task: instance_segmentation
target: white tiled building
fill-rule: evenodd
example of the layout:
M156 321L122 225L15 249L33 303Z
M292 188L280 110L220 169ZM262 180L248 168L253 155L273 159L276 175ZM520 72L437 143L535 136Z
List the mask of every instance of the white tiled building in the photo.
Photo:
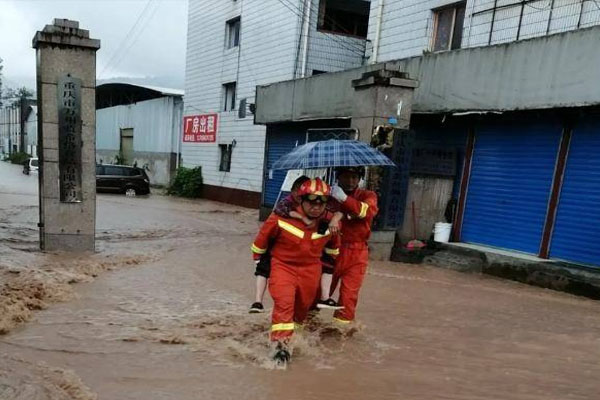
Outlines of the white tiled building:
M492 45L584 28L600 24L600 1L586 0L546 0L526 1L504 0L468 0L464 1L442 0L371 0L368 40L370 40L369 50L370 62L380 62L422 55L425 52Z
M202 166L205 188L204 195L209 198L258 208L262 186L265 147L265 126L254 125L250 105L254 103L256 86L286 80L361 66L364 62L369 6L369 1L348 0L222 0L217 2L209 0L190 0L189 6L184 116L218 114L218 129L214 142L183 142L182 147L182 164L187 167ZM245 118L239 114L239 107L244 98L247 105Z

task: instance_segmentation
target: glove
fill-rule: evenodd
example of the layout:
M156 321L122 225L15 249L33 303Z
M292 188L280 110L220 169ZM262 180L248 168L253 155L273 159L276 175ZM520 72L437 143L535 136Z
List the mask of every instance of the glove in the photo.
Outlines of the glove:
M344 192L342 188L336 185L331 188L331 194L335 199L341 203L343 203L346 201L347 197L346 193Z

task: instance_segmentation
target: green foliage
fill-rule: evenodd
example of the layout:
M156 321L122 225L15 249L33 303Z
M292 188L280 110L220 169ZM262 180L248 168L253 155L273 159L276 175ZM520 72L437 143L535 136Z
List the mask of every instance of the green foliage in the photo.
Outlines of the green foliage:
M202 178L201 167L191 168L180 167L177 171L176 175L171 184L167 190L167 194L184 197L197 198L201 196L203 180Z
M15 153L10 154L7 160L14 164L22 164L26 161L32 157L28 154L24 152L17 152Z
M119 165L124 165L125 163L125 159L122 153L123 152L119 152L114 158L114 164Z
M2 96L4 100L9 100L12 105L17 105L25 101L34 97L34 91L25 87L21 87L16 89L11 88L5 89Z

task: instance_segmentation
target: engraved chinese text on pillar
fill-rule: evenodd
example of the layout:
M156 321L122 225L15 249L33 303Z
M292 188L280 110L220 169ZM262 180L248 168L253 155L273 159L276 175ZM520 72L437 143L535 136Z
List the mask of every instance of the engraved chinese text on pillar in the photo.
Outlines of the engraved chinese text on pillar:
M82 202L81 154L82 142L81 97L81 79L74 78L69 75L66 75L59 78L57 92L58 97L59 135L59 171L60 201L68 203Z

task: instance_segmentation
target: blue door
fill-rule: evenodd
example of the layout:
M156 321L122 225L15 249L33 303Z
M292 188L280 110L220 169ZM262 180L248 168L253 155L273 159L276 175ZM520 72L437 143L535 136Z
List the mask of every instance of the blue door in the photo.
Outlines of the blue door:
M290 152L298 145L304 144L306 140L306 133L298 131L284 131L274 130L267 133L267 147L265 177L265 188L264 192L263 205L272 207L277 200L282 185L285 179L287 171L283 170L277 170L271 171L271 166L282 156Z
M600 267L600 117L584 119L575 128L572 135L558 207L549 256L553 258Z
M476 132L470 179L467 195L461 240L465 242L486 245L534 254L538 254L542 237L562 130L561 124L556 123L526 122L482 125Z

